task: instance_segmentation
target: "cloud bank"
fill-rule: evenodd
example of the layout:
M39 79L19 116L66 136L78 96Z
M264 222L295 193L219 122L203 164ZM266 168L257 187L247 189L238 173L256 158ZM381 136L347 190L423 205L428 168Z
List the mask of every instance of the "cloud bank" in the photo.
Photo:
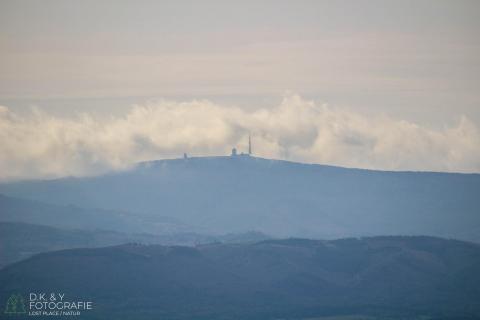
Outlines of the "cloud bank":
M162 100L132 107L126 115L117 117L102 118L87 114L80 114L75 117L58 117L33 108L29 115L19 115L0 105L0 180L8 180L57 177L70 175L79 176L98 174L113 169L123 169L139 161L183 156L184 151L192 156L221 155L229 154L231 148L235 146L241 151L247 151L248 132L252 133L254 154L263 157L355 167L389 170L412 170L480 172L480 134L478 128L466 116L461 116L457 124L451 127L440 129L432 129L414 123L385 116L372 117L357 113L339 110L305 100L294 94L287 94L279 105L271 108L249 110L216 104L206 100L197 100L186 102Z

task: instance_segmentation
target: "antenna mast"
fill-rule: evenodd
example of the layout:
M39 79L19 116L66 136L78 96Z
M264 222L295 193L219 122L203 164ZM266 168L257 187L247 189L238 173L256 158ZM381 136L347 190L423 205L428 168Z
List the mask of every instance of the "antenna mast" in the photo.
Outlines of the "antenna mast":
M251 140L251 136L249 132L249 141L248 154L251 155L252 153Z

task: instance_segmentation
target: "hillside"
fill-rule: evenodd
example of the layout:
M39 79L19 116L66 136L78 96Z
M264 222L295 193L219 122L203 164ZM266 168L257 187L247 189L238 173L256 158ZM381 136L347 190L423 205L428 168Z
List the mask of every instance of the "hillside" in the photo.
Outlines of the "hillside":
M60 228L90 230L101 229L121 232L138 233L144 232L168 234L169 233L192 232L192 228L172 218L164 217L157 215L138 214L121 210L106 210L94 208L86 208L74 205L57 205L24 199L10 197L0 194L0 222L14 222L32 224L36 224Z
M119 319L308 319L316 317L348 315L369 316L380 319L421 318L426 319L437 318L473 319L480 316L480 245L428 237L376 237L372 238L323 241L295 239L265 241L252 244L215 244L196 247L179 247L128 245L94 249L77 249L40 254L0 270L0 298L3 302L13 291L25 295L32 290L40 292L65 292L70 297L94 301L94 310L82 315L82 319L104 319L105 317Z
M0 193L64 206L72 205L82 207L140 213L145 217L168 217L209 233L217 234L242 232L254 230L279 237L295 236L328 239L350 236L395 235L427 235L461 239L480 242L480 216L477 211L480 206L480 174L470 174L419 172L390 172L354 169L271 160L245 156L231 157L212 157L154 161L140 164L130 170L92 177L9 183L0 184ZM145 229L151 228L151 223L143 223Z

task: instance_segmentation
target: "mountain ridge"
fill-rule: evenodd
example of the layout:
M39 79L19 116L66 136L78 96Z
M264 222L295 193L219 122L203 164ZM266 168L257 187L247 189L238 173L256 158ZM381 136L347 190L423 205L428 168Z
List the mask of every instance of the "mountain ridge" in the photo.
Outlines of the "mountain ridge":
M147 166L150 164L155 164L164 162L181 161L199 161L235 159L250 159L256 161L264 161L310 166L317 166L329 168L339 169L354 170L372 172L399 173L423 173L446 174L475 175L480 175L480 172L468 172L446 171L415 170L399 170L377 169L355 167L351 167L329 164L310 162L302 162L284 159L266 158L258 156L244 154L240 154L235 156L228 156L224 155L214 156L190 156L186 158L178 158L160 159L141 161L134 164L130 169L125 169L128 171L140 166Z

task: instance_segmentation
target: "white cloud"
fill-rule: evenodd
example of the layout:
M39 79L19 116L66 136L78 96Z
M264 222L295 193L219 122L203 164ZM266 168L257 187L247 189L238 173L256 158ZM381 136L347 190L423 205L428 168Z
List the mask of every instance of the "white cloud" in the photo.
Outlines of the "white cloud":
M418 124L385 116L371 117L347 111L342 111L305 100L294 94L287 94L280 105L268 109L246 110L234 107L218 105L206 100L183 102L163 100L135 106L124 116L105 119L84 114L69 118L54 116L34 108L30 114L21 116L4 107L0 107L0 180L96 174L111 169L122 169L138 161L181 156L185 152L191 155L227 155L233 146L246 151L248 132L252 132L255 156L356 167L378 169L480 172L480 134L476 126L463 115L456 126L439 130L425 127Z

